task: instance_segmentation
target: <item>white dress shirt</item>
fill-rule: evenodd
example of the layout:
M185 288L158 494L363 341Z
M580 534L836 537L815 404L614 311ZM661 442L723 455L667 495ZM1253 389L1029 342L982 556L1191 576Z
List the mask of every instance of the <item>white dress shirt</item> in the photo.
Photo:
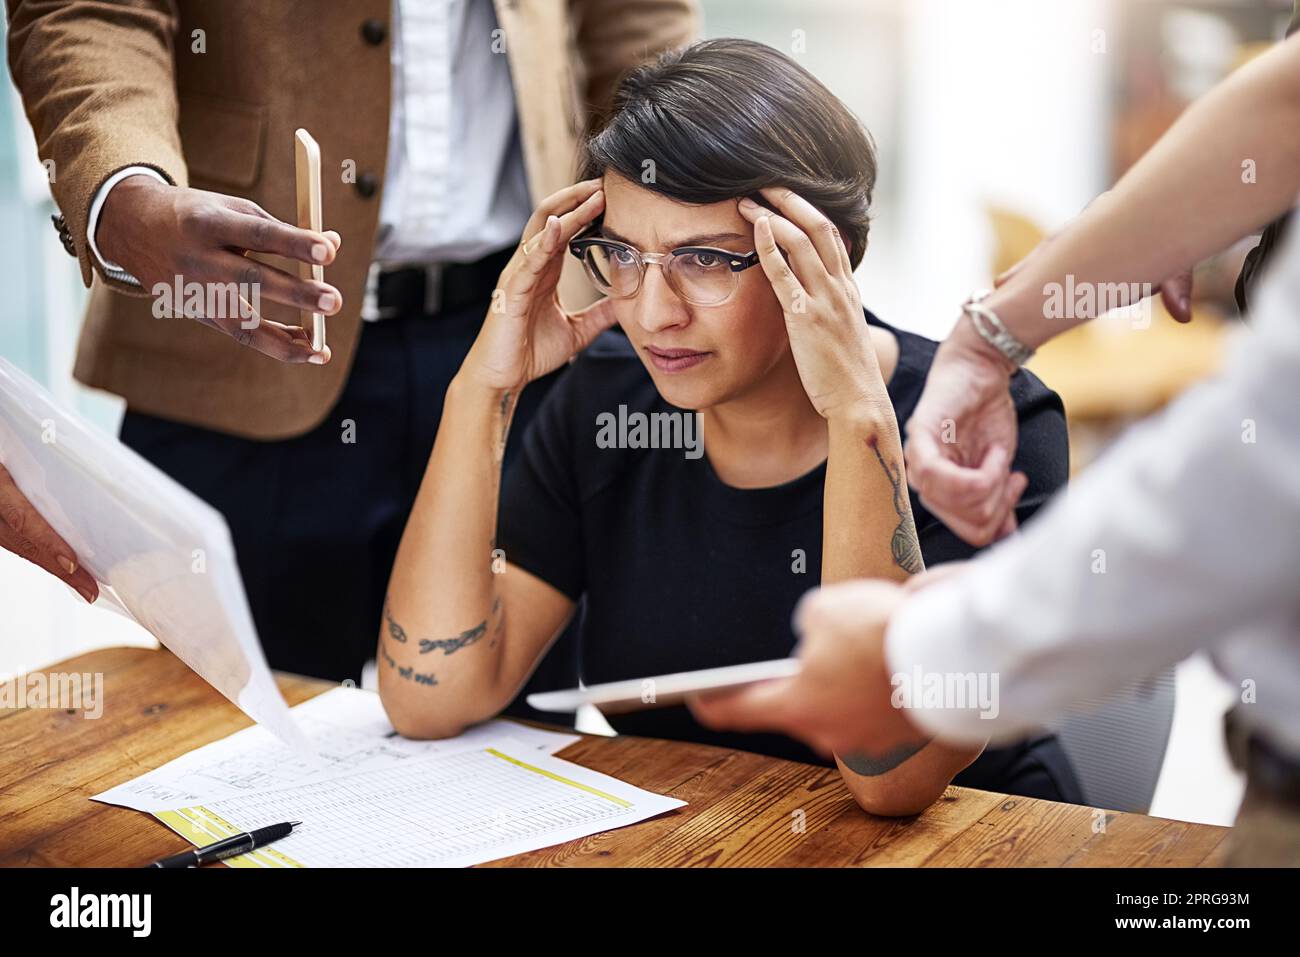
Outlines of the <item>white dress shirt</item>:
M392 87L388 157L374 261L384 264L469 262L518 241L532 208L527 186L514 93L503 35L498 27L493 0L393 0L391 36ZM127 167L106 180L93 198L87 225L87 240L94 257L109 276L136 285L135 278L101 256L94 238L105 198L116 183L131 175L146 174L165 182L162 176L148 167Z
M386 183L382 199L376 260L383 263L470 262L518 241L532 209L523 162L516 107L504 36L499 29L492 0L395 0L393 9L392 90Z
M1156 673L1202 648L1210 651L1220 671L1242 690L1241 718L1278 748L1300 758L1300 244L1295 236L1278 251L1262 286L1250 328L1240 331L1221 375L1190 390L1158 415L1134 427L1019 534L972 561L968 573L920 592L894 616L886 634L885 654L890 673L998 674L998 716L985 720L972 708L932 708L908 712L927 731L955 740L1011 739L1058 716L1079 699L1102 697L1135 679Z

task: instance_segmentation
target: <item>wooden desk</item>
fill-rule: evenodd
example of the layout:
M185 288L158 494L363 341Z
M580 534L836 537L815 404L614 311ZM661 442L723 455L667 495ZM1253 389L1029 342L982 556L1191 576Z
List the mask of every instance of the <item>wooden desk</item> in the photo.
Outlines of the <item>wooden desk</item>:
M672 812L632 826L498 861L486 866L1201 866L1221 863L1228 829L1121 813L1107 814L1105 833L1094 833L1092 809L954 787L922 816L905 819L872 818L858 809L834 770L706 746L644 738L588 736L559 753L559 757L690 803ZM89 801L89 797L250 724L247 718L169 652L120 647L94 652L58 664L46 671L104 673L104 711L99 719L87 719L78 711L30 709L0 711L0 864L11 866L137 866L190 846L159 822L142 813ZM333 687L330 683L291 675L276 676L291 706Z

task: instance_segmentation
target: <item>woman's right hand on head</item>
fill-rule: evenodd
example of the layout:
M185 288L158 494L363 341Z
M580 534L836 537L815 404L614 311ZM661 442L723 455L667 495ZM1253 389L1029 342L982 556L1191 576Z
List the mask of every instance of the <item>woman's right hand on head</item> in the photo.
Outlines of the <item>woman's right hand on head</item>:
M502 272L482 328L462 367L462 373L492 389L515 390L561 367L615 321L608 300L601 300L579 313L566 313L558 299L557 288L570 240L599 216L605 207L601 180L593 178L558 191L542 201L524 229L524 239Z

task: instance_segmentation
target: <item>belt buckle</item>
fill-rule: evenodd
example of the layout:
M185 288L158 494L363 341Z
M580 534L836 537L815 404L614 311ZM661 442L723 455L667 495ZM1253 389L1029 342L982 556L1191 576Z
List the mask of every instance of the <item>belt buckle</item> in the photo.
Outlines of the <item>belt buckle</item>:
M392 306L385 307L380 305L378 297L380 276L385 273L417 268L423 272L423 315L435 315L441 308L442 279L444 266L441 262L404 265L384 265L378 262L371 262L368 272L361 311L361 319L368 321L376 321L396 316L402 311L400 307Z
M361 311L361 318L365 321L375 321L382 318L378 304L378 284L381 268L378 262L372 261L369 267L364 289Z

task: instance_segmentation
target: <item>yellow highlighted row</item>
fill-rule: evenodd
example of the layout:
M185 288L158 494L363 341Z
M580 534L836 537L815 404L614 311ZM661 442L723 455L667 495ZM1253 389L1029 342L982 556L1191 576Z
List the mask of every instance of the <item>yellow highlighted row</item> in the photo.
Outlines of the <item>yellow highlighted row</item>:
M174 811L155 812L154 816L180 835L199 847L205 847L221 839L239 834L243 831L201 805ZM268 867L276 868L293 867L304 867L301 863L269 847L264 847L248 853L225 859L223 863L231 867L249 868Z

